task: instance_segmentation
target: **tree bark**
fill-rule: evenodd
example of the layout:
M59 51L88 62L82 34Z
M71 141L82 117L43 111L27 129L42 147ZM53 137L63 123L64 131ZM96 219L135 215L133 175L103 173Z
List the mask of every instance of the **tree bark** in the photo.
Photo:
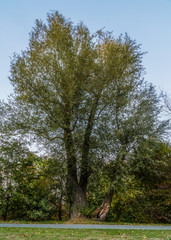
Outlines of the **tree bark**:
M87 189L88 179L91 173L89 159L90 143L90 139L94 123L95 116L97 109L99 99L99 95L95 100L95 101L90 112L87 125L85 131L83 146L82 151L82 156L80 180L78 182L76 161L77 161L75 154L74 143L72 135L71 126L70 115L66 113L64 124L65 122L64 134L65 144L67 156L67 167L68 171L67 182L67 191L69 199L71 211L71 219L78 218L82 217L82 212L81 210L85 208L87 206L87 202L86 195ZM69 109L67 105L66 108L65 112L69 114Z
M59 221L62 221L62 201L63 195L62 192L59 200L58 216Z
M75 219L83 217L83 212L81 211L83 211L86 206L87 208L87 202L86 193L83 188L78 185L75 190L74 197L74 199L72 207L71 219Z
M98 103L100 95L95 99L95 101L90 112L89 119L88 117L88 122L85 131L84 140L82 150L82 156L81 169L81 173L80 180L79 184L85 193L86 193L87 189L88 179L91 174L91 169L89 157L90 147L90 139L92 132L93 127L95 119L95 115L97 110Z
M68 199L70 206L70 211L72 208L72 206L75 200L75 195L78 184L77 175L76 159L74 145L71 128L71 124L70 113L69 105L66 105L65 112L66 114L64 120L65 127L64 128L64 140L66 152L67 162L67 193Z
M100 207L98 207L93 213L92 211L91 217L95 220L101 221L105 221L106 218L108 214L110 209L113 196L114 192L114 190L112 189L110 190L109 191L106 196Z
M6 221L7 217L8 210L9 206L9 201L10 197L7 197L6 200L6 204L5 211L3 215L3 220Z

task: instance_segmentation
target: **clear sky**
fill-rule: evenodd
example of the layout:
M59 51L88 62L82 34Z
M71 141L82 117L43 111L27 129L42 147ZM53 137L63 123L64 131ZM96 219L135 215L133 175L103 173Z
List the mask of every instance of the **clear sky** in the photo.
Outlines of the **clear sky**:
M8 95L12 92L12 87L10 84L8 79L10 66L10 58L14 52L19 53L27 47L28 43L29 33L34 25L35 19L42 19L46 21L47 12L53 10L57 10L67 18L70 18L74 23L78 23L81 20L87 25L91 32L93 32L104 27L109 31L113 31L114 36L118 37L122 33L127 32L131 38L136 40L138 44L142 44L142 50L148 52L144 57L143 63L146 69L145 79L155 85L158 90L161 89L168 92L171 96L171 0L0 0L0 84L0 99L6 99Z

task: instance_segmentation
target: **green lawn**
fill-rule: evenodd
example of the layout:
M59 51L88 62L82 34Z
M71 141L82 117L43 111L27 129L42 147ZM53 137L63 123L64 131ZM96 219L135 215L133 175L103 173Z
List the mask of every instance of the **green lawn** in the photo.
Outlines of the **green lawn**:
M21 240L25 239L34 240L85 240L117 240L121 239L134 240L146 239L151 240L171 240L171 231L159 230L110 230L76 229L51 229L43 228L45 229L40 228L34 229L36 228L0 228L0 240L6 240L4 239L13 240Z
M15 220L8 220L6 221L0 220L0 223L16 223L33 224L90 224L107 225L133 225L148 226L152 225L153 226L171 226L171 224L159 223L158 224L154 223L135 223L117 222L102 222L83 218L83 219L70 220L66 221L52 221L54 220L48 221L33 221Z

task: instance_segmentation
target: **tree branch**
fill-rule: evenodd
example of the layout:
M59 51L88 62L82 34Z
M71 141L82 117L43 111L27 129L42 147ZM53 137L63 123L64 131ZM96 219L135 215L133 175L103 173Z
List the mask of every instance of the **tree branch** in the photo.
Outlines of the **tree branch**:
M86 191L88 177L89 177L91 173L89 159L90 141L90 139L94 123L95 119L95 115L97 110L98 104L100 97L101 94L99 94L96 98L93 105L92 106L88 120L87 125L85 132L83 145L82 150L82 155L81 170L81 174L80 181L79 183L82 188Z

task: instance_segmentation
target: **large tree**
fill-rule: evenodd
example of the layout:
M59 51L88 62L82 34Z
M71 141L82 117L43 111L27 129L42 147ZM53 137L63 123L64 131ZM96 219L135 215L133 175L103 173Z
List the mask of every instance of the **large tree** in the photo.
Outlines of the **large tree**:
M146 138L151 135L156 135L159 125L157 121L158 109L157 105L158 100L153 87L142 80L143 69L142 64L142 53L139 46L127 34L116 39L108 32L101 31L91 34L87 27L82 23L75 25L57 12L48 15L46 24L38 20L30 35L28 48L19 55L15 54L11 62L11 73L10 80L14 88L14 96L12 101L3 108L3 114L7 116L3 119L4 129L13 131L13 134L29 134L42 144L62 153L65 157L67 165L67 193L71 208L71 218L80 217L81 209L87 206L86 196L88 180L97 164L110 160L113 171L111 179L115 180L121 165L127 161L127 157L133 146L138 145L139 139ZM109 189L107 201L110 205L113 189ZM7 108L13 113L7 115Z

